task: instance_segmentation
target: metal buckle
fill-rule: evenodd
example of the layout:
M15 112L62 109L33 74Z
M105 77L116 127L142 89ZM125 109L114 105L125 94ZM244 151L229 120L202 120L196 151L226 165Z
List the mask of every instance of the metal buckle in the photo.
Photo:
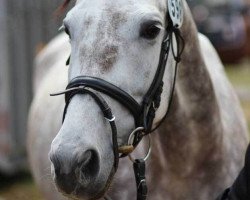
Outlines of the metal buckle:
M144 127L139 127L135 129L130 135L128 141L128 145L133 145L134 137L136 132L137 133L139 131L143 131L145 130ZM149 157L151 153L151 136L149 135L147 135L148 141L148 150L146 155L143 159L144 161L148 161L147 160ZM130 160L131 160L134 164L136 159L133 158L131 154L128 155L128 156ZM146 134L142 135L145 136L145 135Z

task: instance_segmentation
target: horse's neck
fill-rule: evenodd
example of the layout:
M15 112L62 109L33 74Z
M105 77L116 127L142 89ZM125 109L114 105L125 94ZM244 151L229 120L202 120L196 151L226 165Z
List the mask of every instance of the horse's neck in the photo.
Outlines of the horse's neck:
M179 66L175 94L169 114L163 125L159 128L158 132L154 137L155 142L158 149L155 150L155 156L162 155L162 159L158 160L160 165L167 165L173 175L175 170L177 176L185 176L199 169L205 170L205 166L216 163L220 159L219 157L221 146L221 125L219 115L219 110L211 80L200 51L197 31L188 8L184 9L187 10L183 26L181 31L185 41L186 46L182 56L182 61Z

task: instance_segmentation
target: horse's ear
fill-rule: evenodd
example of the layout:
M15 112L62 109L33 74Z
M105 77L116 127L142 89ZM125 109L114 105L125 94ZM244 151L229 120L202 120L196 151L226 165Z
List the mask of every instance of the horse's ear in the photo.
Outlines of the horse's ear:
M55 12L55 16L59 16L64 12L71 1L72 0L65 0L63 4L59 6Z
M168 0L168 14L171 20L174 27L176 28L180 28L182 26L184 15L184 8L182 0Z

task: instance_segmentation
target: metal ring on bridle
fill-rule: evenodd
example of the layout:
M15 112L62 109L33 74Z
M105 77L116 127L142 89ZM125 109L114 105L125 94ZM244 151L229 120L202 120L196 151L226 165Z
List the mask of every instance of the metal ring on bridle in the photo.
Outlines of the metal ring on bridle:
M128 141L128 145L132 145L133 143L134 138L135 134L136 133L140 131L144 131L145 130L144 127L139 127L135 129L130 135ZM150 135L146 135L148 139L148 150L146 155L143 159L145 162L148 159L151 153L151 137ZM130 153L128 156L131 161L134 162L135 162L135 160Z
M105 119L109 121L110 122L114 122L116 118L115 117L113 114L112 119L109 119L105 117Z

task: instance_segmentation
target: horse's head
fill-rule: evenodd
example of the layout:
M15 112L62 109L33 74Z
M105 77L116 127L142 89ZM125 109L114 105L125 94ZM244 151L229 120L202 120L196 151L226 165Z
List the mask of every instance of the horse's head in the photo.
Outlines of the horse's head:
M67 15L64 21L65 31L69 35L72 50L69 69L69 79L71 80L78 76L86 75L103 79L115 85L125 91L141 104L144 96L147 92L154 78L158 65L162 42L166 32L166 28L168 21L166 17L167 11L167 2L164 0L141 0L133 1L123 0L119 1L115 0L94 0L90 1L82 0L78 0L74 8ZM109 123L104 117L100 108L92 96L88 94L76 94L70 101L62 127L52 143L50 155L55 182L59 190L65 194L75 198L90 199L94 199L104 194L113 176L111 176L114 166L114 156L112 138L112 132ZM134 118L130 111L120 103L109 96L100 93L110 106L116 118L116 123L118 131L117 141L119 146L127 144L128 138L131 132L135 129ZM158 123L163 117L168 107L168 99L170 95L174 73L173 57L170 54L164 77L164 90L162 96L162 102L154 120L154 125Z

